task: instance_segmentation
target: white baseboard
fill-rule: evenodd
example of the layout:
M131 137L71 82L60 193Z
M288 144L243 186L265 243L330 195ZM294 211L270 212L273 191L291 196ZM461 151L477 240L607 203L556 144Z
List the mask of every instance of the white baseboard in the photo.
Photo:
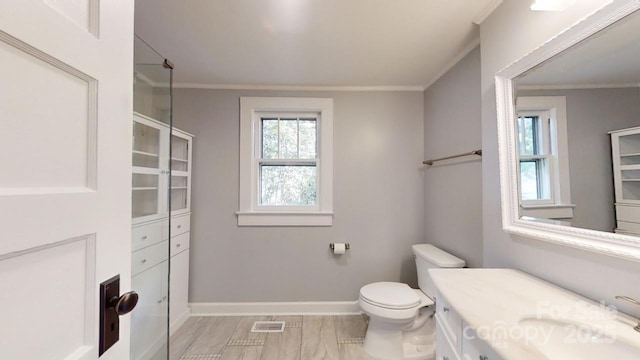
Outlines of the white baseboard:
M184 312L177 317L170 325L170 329L169 331L171 337L186 321L187 321L190 316L190 312L188 307Z
M361 314L360 308L356 301L344 301L340 302L232 302L190 303L191 316L221 316L244 315L346 315Z

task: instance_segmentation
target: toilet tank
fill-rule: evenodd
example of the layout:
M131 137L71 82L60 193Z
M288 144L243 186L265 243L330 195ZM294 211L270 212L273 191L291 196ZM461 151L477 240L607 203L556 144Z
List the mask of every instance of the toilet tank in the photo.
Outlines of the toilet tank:
M435 286L429 274L428 270L434 268L461 268L465 266L465 261L454 256L430 244L414 244L412 247L416 263L418 283L421 290L432 299L434 299L436 292Z

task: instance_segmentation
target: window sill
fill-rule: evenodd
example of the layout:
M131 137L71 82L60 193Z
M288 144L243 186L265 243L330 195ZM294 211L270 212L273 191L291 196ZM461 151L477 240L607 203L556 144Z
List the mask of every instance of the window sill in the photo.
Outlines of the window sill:
M323 226L332 226L333 216L332 212L253 212L237 212L238 222L238 226Z
M576 204L555 204L533 205L521 205L521 216L531 217L535 218L558 219L569 219L573 218L573 210Z

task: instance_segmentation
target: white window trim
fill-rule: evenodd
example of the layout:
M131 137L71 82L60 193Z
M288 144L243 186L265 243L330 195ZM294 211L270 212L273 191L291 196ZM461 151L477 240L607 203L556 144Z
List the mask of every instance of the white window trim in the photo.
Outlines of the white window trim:
M333 100L325 98L293 98L271 97L240 97L240 190L238 218L238 226L332 226L333 216ZM318 117L318 205L313 207L286 207L282 208L268 207L258 207L257 202L259 191L257 157L256 140L259 130L258 122L261 114L289 112L296 113L317 113Z
M523 202L519 194L521 216L529 216L538 218L559 219L557 218L568 219L573 218L573 210L575 205L571 203L570 178L568 148L566 96L518 96L516 106L518 111L548 111L551 119L550 125L551 129L550 133L552 138L550 139L551 153L556 155L556 160L550 164L551 177L550 182L553 204L545 204L533 202Z

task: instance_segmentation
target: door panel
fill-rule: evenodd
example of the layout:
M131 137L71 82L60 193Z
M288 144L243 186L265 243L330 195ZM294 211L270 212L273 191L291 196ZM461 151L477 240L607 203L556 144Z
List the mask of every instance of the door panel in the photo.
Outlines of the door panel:
M5 0L0 7L0 106L3 115L0 121L0 227L3 231L0 241L0 308L11 310L2 312L4 327L0 327L0 359L96 359L98 355L98 294L100 282L120 273L122 293L130 289L131 135L133 53L133 2L121 1ZM123 316L120 323L120 341L100 359L115 360L127 359L129 355L129 316Z
M20 254L15 254L0 261L0 283L3 289L0 293L0 304L11 304L11 311L3 311L3 323L12 324L9 331L1 337L2 359L50 359L77 353L89 352L95 323L93 312L94 294L92 290L95 282L95 237L90 235L60 242L54 245L30 249ZM32 293L35 288L40 293L57 295L53 297L46 297L46 304L42 304L42 297ZM15 346L11 344L24 344L26 339L39 339L24 346ZM47 319L43 322L25 321L25 314L29 314L27 319ZM36 296L25 296L26 292Z
M95 80L75 69L62 63L30 46L4 34L0 36L0 57L3 65L0 69L0 77L9 84L17 84L0 99L0 106L3 110L4 125L0 140L13 151L0 154L0 161L4 175L0 184L4 188L18 188L30 193L37 187L55 188L59 191L69 191L95 187L96 99L97 84ZM56 84L56 92L41 84ZM49 136L60 132L66 136ZM65 119L64 123L57 120Z

